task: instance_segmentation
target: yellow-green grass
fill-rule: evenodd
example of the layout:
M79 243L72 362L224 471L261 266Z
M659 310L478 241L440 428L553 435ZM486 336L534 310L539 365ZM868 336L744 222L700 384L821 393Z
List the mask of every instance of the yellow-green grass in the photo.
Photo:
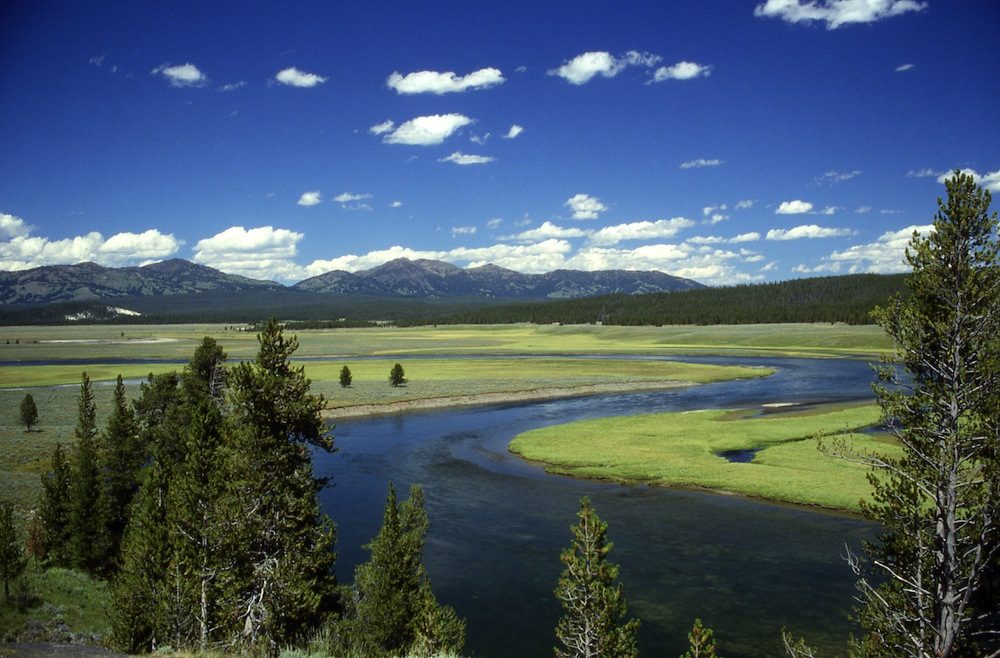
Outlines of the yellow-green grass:
M748 411L719 410L654 414L576 422L526 432L513 439L510 450L528 459L544 463L551 472L580 477L681 487L704 488L778 501L857 512L860 500L871 496L866 467L820 450L817 443L842 441L849 450L894 453L899 449L884 437L855 432L878 421L879 411L874 404L793 412L760 414ZM722 451L760 449L751 463L734 463L718 455Z
M18 640L68 642L68 632L90 644L108 636L110 624L107 612L110 601L109 587L107 583L78 572L54 567L43 571L32 566L28 568L25 578L30 594L30 604L21 608L0 604L0 641L13 641ZM33 622L34 630L28 637L24 635L29 622Z
M611 327L588 325L516 325L308 330L295 331L300 341L299 356L339 357L432 354L436 355L583 354L739 354L874 357L892 347L879 327L832 324L790 324L641 327ZM96 363L114 359L158 358L187 360L203 336L216 337L233 359L251 358L257 349L255 333L223 325L134 325L118 326L0 327L0 362L82 359Z

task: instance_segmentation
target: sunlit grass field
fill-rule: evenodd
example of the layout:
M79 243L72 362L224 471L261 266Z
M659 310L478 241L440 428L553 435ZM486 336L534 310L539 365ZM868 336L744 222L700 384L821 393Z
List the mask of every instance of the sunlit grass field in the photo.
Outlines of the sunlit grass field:
M671 486L704 488L780 501L858 512L860 499L871 497L866 467L818 448L821 441L828 446L840 441L848 450L894 453L899 449L884 437L856 432L879 421L879 410L874 404L772 413L719 410L654 414L583 421L538 429L517 436L509 449L529 459L544 463L551 472L582 477ZM725 451L759 449L751 463L733 463L718 454Z

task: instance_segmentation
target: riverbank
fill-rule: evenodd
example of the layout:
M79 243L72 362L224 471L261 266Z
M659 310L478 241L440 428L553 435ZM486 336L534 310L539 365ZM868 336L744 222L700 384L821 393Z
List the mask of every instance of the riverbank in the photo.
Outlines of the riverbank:
M428 410L531 401L541 401L602 394L625 393L652 390L665 390L699 385L695 382L681 381L645 381L618 383L594 384L566 387L546 387L515 391L495 392L414 399L383 403L328 407L323 413L324 418L331 419L350 418Z

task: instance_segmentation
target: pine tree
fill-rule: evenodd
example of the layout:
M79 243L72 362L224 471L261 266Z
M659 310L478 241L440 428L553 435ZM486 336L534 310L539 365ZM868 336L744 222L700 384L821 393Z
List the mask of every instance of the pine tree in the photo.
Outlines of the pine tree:
M350 368L345 364L340 371L339 380L341 387L344 388L351 387L353 378Z
M681 658L717 658L716 648L713 631L709 628L704 627L700 619L696 619L691 631L688 635L689 649Z
M607 539L607 526L598 516L585 496L581 501L577 524L571 528L574 539L571 547L563 551L560 558L564 568L554 593L566 611L556 627L557 646L554 653L561 658L632 658L638 654L635 637L639 624L638 620L621 621L628 610L620 584L615 584L619 570L618 566L606 560L613 546Z
M107 504L98 459L97 444L96 408L90 381L87 375L83 372L79 405L79 415L75 435L77 439L70 497L69 526L72 564L75 568L96 575L107 573L110 567L110 543L107 531Z
M31 432L31 427L38 421L38 410L32 396L29 392L23 399L20 405L19 412L20 421L25 427L27 432Z
M895 343L897 356L880 369L876 393L885 421L903 449L899 458L872 457L873 504L863 506L865 514L883 527L879 540L867 548L881 585L863 577L860 583L863 605L858 616L867 634L855 650L860 656L924 656L1000 655L1000 618L996 599L983 598L985 580L996 567L1000 550L1000 322L1000 264L996 212L989 216L990 194L976 186L973 177L957 172L946 181L948 200L939 201L932 231L924 237L914 236L905 256L913 271L908 283L912 295L904 299L898 296L875 314L878 322ZM860 574L857 558L851 561Z
M459 651L464 643L465 625L449 607L441 606L434 596L422 562L423 549L429 522L425 509L422 488L413 485L408 501L398 504L395 489L390 483L384 510L383 523L378 535L365 547L371 552L371 558L356 570L354 587L356 603L352 622L349 628L355 651L372 655L403 655L412 651L423 653Z
M389 382L393 387L397 387L401 386L407 382L403 367L397 362L391 369L389 377Z
M49 566L68 567L73 565L70 526L70 497L72 478L71 467L64 454L61 445L57 443L53 451L50 471L42 476L42 493L40 503L40 518L42 529L42 552L44 556L44 563Z
M28 560L24 550L24 545L14 519L12 503L0 503L0 578L3 582L4 601L10 603L10 585L22 576L28 564Z
M128 518L130 504L138 489L139 472L146 458L145 450L139 441L138 426L133 410L127 398L123 380L120 374L116 382L111 413L104 431L101 436L100 460L102 467L107 508L108 537L110 542L110 553L116 560Z
M230 483L224 504L232 528L223 551L234 566L226 571L220 585L224 605L237 612L239 640L244 646L260 646L269 652L318 625L337 606L336 583L333 573L335 533L332 522L320 512L316 496L324 483L313 475L309 446L330 451L334 443L319 414L325 405L323 398L309 393L310 384L301 367L293 367L289 359L299 345L295 338L286 339L278 322L271 318L258 336L260 346L256 360L239 364L230 375L230 411L225 430L228 479Z

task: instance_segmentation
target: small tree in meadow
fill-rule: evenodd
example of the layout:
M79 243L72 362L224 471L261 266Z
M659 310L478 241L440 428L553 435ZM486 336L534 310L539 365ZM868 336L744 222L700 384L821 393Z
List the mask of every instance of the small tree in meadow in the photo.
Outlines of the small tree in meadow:
M31 432L31 427L38 421L38 410L31 393L25 395L20 405L20 421L25 427L27 432Z
M389 378L390 384L394 387L398 387L408 382L404 375L404 370L400 363L396 363L391 370Z
M339 380L341 387L344 388L351 387L353 378L350 368L345 364L340 371Z

